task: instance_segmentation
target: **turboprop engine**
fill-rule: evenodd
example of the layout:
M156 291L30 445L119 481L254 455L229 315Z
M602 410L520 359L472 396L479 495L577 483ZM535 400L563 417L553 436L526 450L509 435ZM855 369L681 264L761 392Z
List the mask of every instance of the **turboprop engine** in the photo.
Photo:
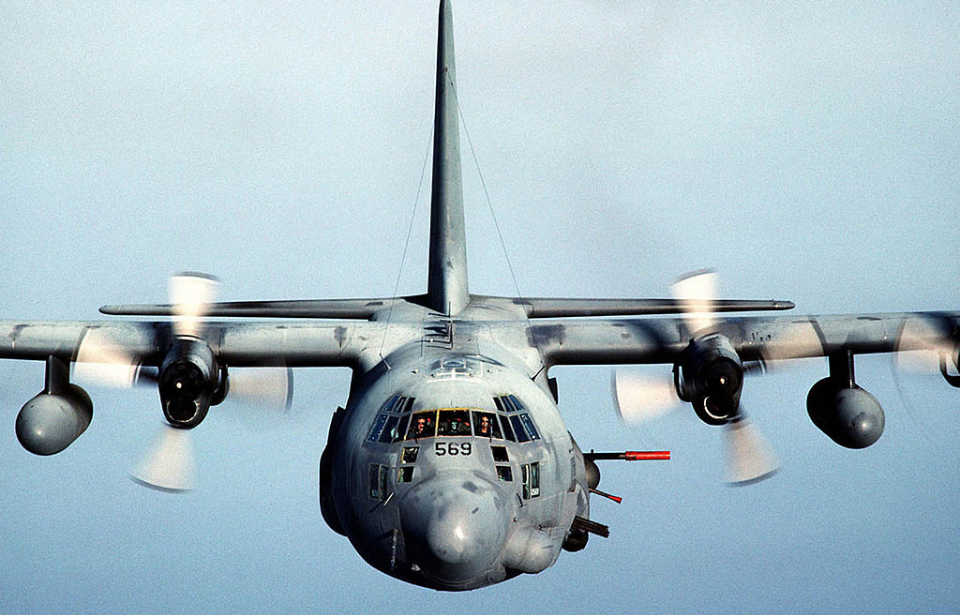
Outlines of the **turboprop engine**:
M687 351L687 355L680 365L678 375L675 369L676 387L681 399L692 403L699 418L709 425L723 425L738 415L743 379L743 365L730 340L721 334L712 334L692 341Z
M196 427L205 418L210 406L219 404L226 397L227 383L226 373L218 365L212 350L205 342L193 339L178 339L169 350L161 365L159 375L159 390L163 411L166 419L172 426L184 429Z

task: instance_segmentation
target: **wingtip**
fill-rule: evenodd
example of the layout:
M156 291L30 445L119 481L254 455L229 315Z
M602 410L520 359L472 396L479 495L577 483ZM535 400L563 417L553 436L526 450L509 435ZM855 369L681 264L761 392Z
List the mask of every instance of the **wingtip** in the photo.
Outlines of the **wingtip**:
M106 305L99 308L99 312L106 315L119 316L169 316L172 308L170 304L136 304L134 305Z

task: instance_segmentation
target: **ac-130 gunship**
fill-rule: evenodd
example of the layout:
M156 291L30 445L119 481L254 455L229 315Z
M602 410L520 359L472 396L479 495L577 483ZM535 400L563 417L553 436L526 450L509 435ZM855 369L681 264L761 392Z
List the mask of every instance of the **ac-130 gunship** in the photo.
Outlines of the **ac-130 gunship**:
M557 364L661 364L672 367L675 392L707 424L724 428L734 451L731 480L744 483L762 479L776 468L739 406L744 375L755 364L818 356L829 357L829 375L812 387L806 404L813 423L837 443L854 449L872 445L882 434L885 419L880 404L854 381L854 355L920 349L937 350L944 379L956 387L960 313L931 312L821 316L720 317L717 313L790 309L787 301L716 300L692 278L694 290L672 299L581 299L481 296L468 291L451 3L442 0L440 14L436 86L428 290L422 295L375 299L216 303L208 293L212 280L196 273L176 277L171 304L106 306L100 311L112 315L164 317L154 321L0 322L0 357L46 362L46 389L25 404L17 418L16 432L25 449L44 456L62 451L81 435L93 417L90 397L71 380L70 367L106 366L105 373L156 385L169 429L163 455L174 458L150 463L138 477L146 484L173 492L186 488L174 446L180 436L201 423L209 410L239 389L236 382L248 368L283 365L281 383L292 367L347 366L354 372L348 401L334 413L320 464L320 509L330 528L348 537L361 556L374 567L401 580L439 590L469 590L547 569L565 551L583 550L591 534L606 536L607 528L590 517L590 495L599 493L598 459L663 458L664 452L583 453L561 419L550 369ZM615 399L624 415L643 405L645 392L625 376L615 378ZM256 318L256 322L207 318Z

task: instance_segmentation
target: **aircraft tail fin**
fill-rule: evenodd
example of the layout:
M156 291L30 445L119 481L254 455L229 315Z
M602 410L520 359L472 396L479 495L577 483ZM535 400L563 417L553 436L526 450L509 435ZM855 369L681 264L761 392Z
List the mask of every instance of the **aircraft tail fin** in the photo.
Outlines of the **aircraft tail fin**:
M428 286L427 301L430 308L442 314L456 315L469 303L460 152L458 110L456 87L452 15L449 0L441 0L440 6L435 108Z

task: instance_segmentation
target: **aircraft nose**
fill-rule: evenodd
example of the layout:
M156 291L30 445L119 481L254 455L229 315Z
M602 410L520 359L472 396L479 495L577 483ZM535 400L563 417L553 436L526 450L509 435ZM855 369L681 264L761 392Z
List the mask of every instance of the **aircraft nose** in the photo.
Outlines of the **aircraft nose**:
M502 549L506 533L506 515L494 486L487 481L474 477L451 479L433 479L425 481L407 493L400 505L401 525L408 555L424 571L446 582L468 582L494 565Z

